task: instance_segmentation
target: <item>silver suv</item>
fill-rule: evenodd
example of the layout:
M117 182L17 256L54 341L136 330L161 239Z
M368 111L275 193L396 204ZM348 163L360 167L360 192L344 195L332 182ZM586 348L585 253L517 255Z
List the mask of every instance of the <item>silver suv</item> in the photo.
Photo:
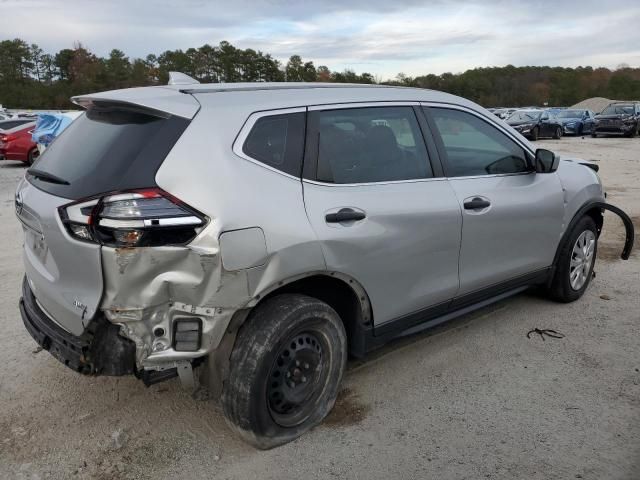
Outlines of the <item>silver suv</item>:
M627 258L633 243L633 226L625 213L606 203L596 166L577 160L560 160L551 151L538 150L489 112L467 100L439 92L407 88L322 84L248 84L200 85L182 77L169 86L137 88L74 97L74 102L86 109L27 172L16 193L16 213L24 228L25 277L20 309L26 329L41 346L74 371L90 375L135 375L148 385L178 376L185 386L220 399L231 426L253 445L264 449L292 440L323 420L334 404L348 356L361 357L393 338L416 332L535 286L544 287L552 299L567 302L580 298L590 282L605 208L622 216L628 234L621 258Z

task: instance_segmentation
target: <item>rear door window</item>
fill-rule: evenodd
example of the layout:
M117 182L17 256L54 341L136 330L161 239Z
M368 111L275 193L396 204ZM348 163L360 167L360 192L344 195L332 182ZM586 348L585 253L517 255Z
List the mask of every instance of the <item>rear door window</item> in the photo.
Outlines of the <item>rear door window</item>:
M249 157L262 163L286 173L299 177L301 174L304 145L305 125L305 112L292 113L263 116L256 121L243 144L243 153Z
M79 199L107 192L155 186L155 174L169 152L189 124L189 120L173 116L160 116L141 110L103 107L90 109L74 121L52 142L32 168L69 184L55 183L42 176L29 175L29 181L40 189L56 195L72 199Z
M314 125L315 141L317 145L317 165L314 179L323 182L340 184L381 182L428 178L433 176L429 162L426 147L413 108L402 106L371 107L317 111L311 113L310 123Z

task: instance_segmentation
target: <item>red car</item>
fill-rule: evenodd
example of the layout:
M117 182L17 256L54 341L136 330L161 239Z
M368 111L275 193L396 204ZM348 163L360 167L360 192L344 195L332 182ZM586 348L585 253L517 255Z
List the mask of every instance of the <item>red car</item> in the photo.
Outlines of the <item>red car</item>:
M35 126L35 122L31 122L5 130L0 130L0 159L11 160L17 160L22 161L30 165L38 158L39 154L37 146L32 140L31 135L32 131Z

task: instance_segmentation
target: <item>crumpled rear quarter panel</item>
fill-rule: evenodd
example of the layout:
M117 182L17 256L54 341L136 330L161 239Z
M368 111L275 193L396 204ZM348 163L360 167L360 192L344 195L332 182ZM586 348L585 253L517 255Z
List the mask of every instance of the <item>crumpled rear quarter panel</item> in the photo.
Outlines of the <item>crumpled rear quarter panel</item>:
M128 248L123 249L103 248L102 257L105 281L105 291L101 307L112 322L125 325L124 334L136 342L138 363L148 365L206 355L217 347L235 312L255 305L266 292L287 281L307 273L325 270L324 256L306 216L303 203L301 182L235 155L232 150L233 141L253 110L250 105L242 109L232 102L224 104L229 95L214 96L206 97L224 102L218 105L210 105L200 111L163 163L156 176L158 186L208 217L210 222L192 243L183 247ZM199 352L176 352L171 349L154 351L153 345L166 340L152 337L154 326L161 326L169 333L172 318L186 315L198 315L203 321L203 342ZM263 232L266 251L263 263L248 261L243 268L231 271L224 268L220 236L233 230L232 242L221 242L232 250L245 240L236 238L244 231L255 236L256 227ZM238 268L243 262L233 261L231 268ZM229 258L239 258L236 252Z

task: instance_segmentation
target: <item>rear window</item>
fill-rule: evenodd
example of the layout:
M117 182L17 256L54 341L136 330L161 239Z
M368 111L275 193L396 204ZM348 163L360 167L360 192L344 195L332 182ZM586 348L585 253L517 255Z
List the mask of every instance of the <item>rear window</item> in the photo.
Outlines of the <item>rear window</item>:
M155 175L162 162L190 122L182 117L161 117L141 111L112 108L92 108L69 125L61 135L53 141L32 168L68 182L68 185L47 181L42 177L29 175L29 181L40 189L61 197L79 199L107 192L155 186Z
M260 162L294 176L301 176L301 170L304 145L305 125L305 113L300 113L284 114L265 116L258 119L247 137L243 146L243 152L248 156Z

